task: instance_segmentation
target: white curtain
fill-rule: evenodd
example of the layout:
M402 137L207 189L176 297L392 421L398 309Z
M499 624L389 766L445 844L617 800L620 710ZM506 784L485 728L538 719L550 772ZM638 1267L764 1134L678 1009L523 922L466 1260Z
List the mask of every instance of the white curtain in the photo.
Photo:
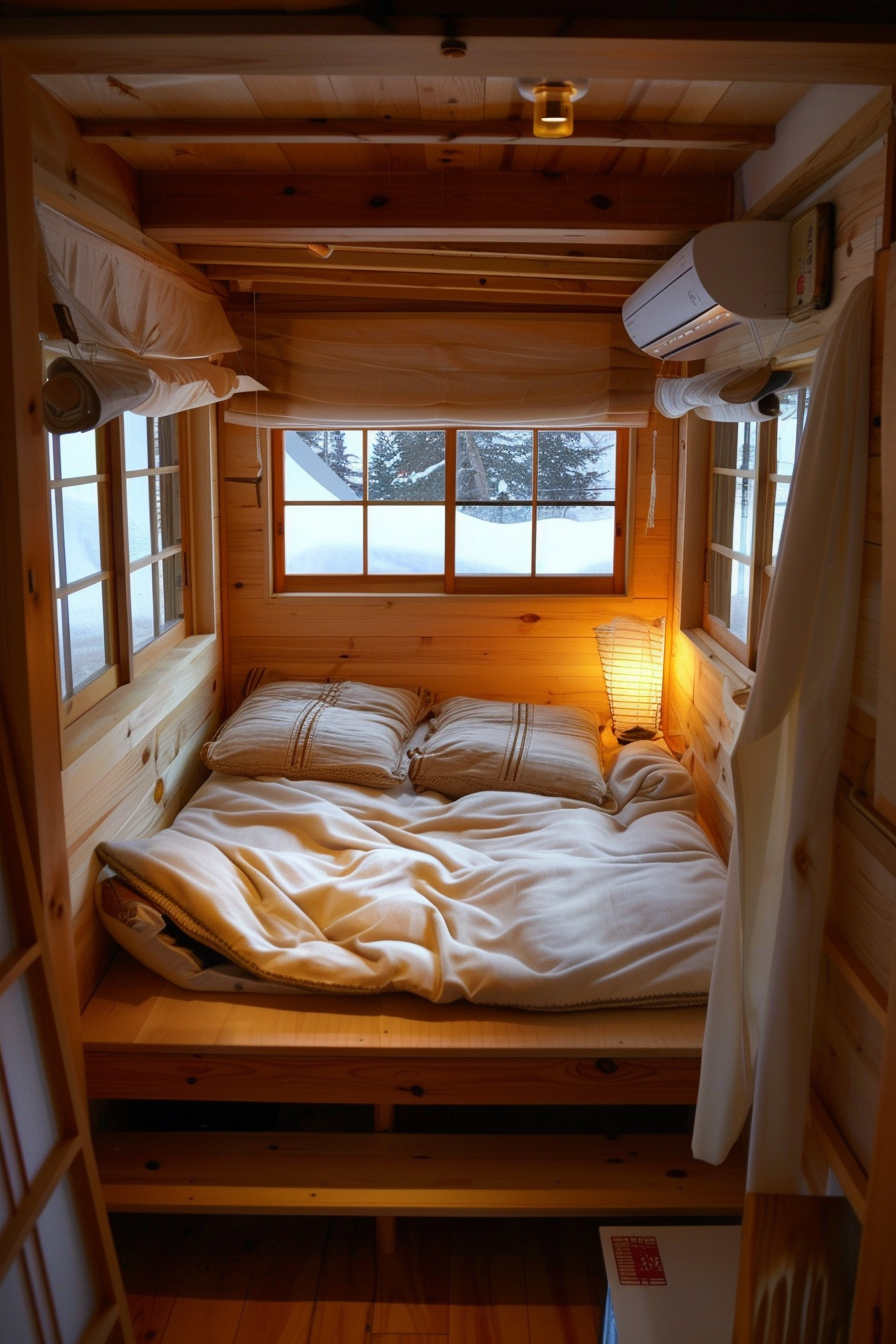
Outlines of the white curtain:
M864 280L855 288L822 348L813 378L808 419L796 468L758 654L757 673L731 760L736 816L726 897L709 1001L693 1146L694 1155L714 1164L724 1160L753 1105L747 1188L766 1193L799 1191L813 1013L828 892L833 806L846 722L855 643L863 545L868 436L872 280Z
M542 427L575 427L592 424L645 426L652 399L655 363L631 345L617 316L441 314L303 316L249 313L232 317L246 351L231 364L260 379L271 391L254 396L237 395L226 410L229 421L283 427L418 427L447 425L481 427L532 424Z

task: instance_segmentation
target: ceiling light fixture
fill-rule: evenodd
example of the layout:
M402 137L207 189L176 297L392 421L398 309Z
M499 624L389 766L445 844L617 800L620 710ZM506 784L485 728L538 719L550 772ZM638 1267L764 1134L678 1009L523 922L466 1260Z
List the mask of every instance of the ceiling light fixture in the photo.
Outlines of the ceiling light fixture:
M589 83L588 79L562 80L536 79L521 79L517 81L518 91L523 98L534 103L533 133L536 137L549 139L570 137L573 132L573 116L572 103L587 94Z
M318 243L307 243L306 246L308 250L319 257L325 259L330 257L334 250L333 245Z
M442 42L440 46L441 54L446 57L456 59L466 57L467 48L466 44L463 40L452 35L446 37Z

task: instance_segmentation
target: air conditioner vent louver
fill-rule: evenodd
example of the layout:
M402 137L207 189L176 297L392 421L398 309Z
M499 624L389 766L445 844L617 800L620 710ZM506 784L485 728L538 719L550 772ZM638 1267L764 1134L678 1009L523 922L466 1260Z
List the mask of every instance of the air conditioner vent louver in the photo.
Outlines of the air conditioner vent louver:
M715 225L697 235L626 301L621 314L629 336L640 349L657 358L698 359L709 353L720 337L748 320L786 318L790 224L782 221L747 221Z

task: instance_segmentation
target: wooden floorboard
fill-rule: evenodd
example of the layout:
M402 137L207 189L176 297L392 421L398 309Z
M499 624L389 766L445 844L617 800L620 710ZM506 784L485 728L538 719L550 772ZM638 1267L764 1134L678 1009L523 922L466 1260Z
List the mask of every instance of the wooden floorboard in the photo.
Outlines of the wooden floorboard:
M370 1220L358 1218L337 1218L330 1221L323 1269L307 1344L367 1344L371 1328L376 1294L377 1276L374 1223Z
M303 1344L308 1339L322 1270L327 1225L325 1220L306 1218L266 1220L260 1240L257 1257L233 1344L287 1344L291 1340Z
M219 1344L233 1344L256 1262L261 1226L254 1218L224 1216L220 1219L203 1221L195 1246L186 1266L179 1290L162 1337L169 1344L198 1344L199 1339Z
M490 1224L482 1220L469 1221L463 1220L453 1225L450 1267L451 1285L449 1308L449 1344L462 1341L466 1344L533 1344L529 1330L522 1228L518 1222L509 1220L497 1238Z
M553 1221L532 1220L523 1226L523 1244L529 1336L545 1344L565 1344L571 1338L583 1344L599 1344L594 1317L588 1265L581 1229L565 1221L556 1226Z
M606 1286L596 1220L402 1219L396 1255L376 1264L374 1220L365 1218L145 1216L113 1215L113 1226L138 1344L596 1344L600 1340Z
M375 1306L372 1326L375 1339L379 1334L390 1339L399 1339L405 1336L446 1336L448 1328L450 1226L442 1220L429 1218L403 1218L398 1220L398 1238L396 1254L383 1257L380 1262Z

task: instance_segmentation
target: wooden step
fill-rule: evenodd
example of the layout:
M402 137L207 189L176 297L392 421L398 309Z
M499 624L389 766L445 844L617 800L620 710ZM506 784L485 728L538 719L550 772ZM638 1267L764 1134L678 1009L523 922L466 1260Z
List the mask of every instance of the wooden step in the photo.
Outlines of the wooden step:
M745 1164L738 1152L717 1168L693 1159L688 1135L643 1135L612 1138L596 1135L542 1135L227 1133L98 1133L94 1138L106 1203L111 1211L222 1213L475 1216L739 1215L744 1204Z

